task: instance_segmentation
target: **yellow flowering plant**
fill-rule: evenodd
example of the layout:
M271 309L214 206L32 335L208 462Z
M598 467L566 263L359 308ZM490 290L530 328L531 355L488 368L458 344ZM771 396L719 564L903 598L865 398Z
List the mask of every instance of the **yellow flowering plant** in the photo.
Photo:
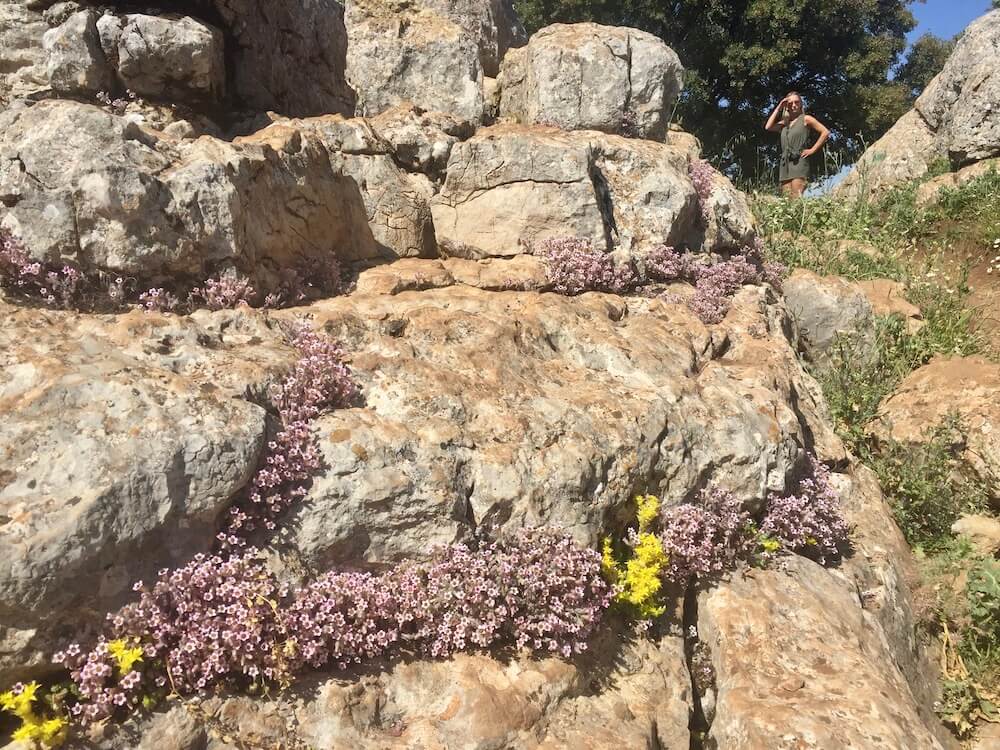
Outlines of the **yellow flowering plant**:
M659 513L659 500L654 495L636 497L637 509L636 513L638 529L630 531L627 543L631 555L621 563L615 556L611 540L605 537L602 553L602 565L606 578L616 586L615 601L631 609L639 619L650 620L665 614L666 608L660 601L660 592L662 585L662 572L667 563L667 558L660 541L650 530Z
M65 741L67 732L67 722L61 716L47 719L36 714L34 705L38 699L39 684L35 681L24 685L20 685L9 691L0 694L0 708L21 720L21 726L13 732L11 738L16 741L23 740L48 748L59 747Z

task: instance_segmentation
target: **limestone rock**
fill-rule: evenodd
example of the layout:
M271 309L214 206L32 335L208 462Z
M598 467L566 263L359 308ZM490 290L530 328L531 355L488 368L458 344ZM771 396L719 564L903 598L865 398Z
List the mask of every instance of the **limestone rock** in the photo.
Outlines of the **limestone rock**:
M943 69L924 90L914 106L933 131L953 162L960 164L1000 155L1000 54L1000 10L995 10L977 19L963 32Z
M713 220L706 231L687 167L687 155L672 146L589 131L566 132L550 127L499 125L479 130L473 138L453 146L444 185L431 203L438 242L446 255L474 258L521 255L546 238L571 236L588 239L595 248L607 251L616 248L627 257L634 257L661 243L720 250L746 242L756 229L746 198L722 177L713 198Z
M497 126L479 131L473 138L453 146L444 187L431 204L438 241L446 254L464 257L511 256L525 252L525 246L550 237L569 235L588 239L597 247L606 248L608 239L602 207L594 185L595 150L589 138L552 129Z
M47 55L42 45L43 36L50 27L41 13L22 2L0 2L0 108L14 98L32 95L48 88L48 79L46 68Z
M856 590L832 572L801 558L793 558L780 570L755 571L746 577L737 577L699 596L699 635L710 648L717 679L718 695L709 737L718 747L733 750L769 747L826 748L841 747L943 748L942 744L918 714L910 687L893 665L892 657L878 628L874 627L858 600ZM835 705L836 721L830 718Z
M899 120L878 140L867 149L849 174L834 189L834 195L860 196L878 195L897 185L919 178L926 174L931 163L946 153L934 133L916 110L910 110Z
M385 259L437 256L437 249L433 221L429 202L435 192L429 179L421 174L409 174L398 166L393 154L393 146L379 137L369 122L362 118L343 119L339 115L290 121L275 127L291 127L296 131L308 134L326 148L333 171L353 179L361 193L367 216L367 221L380 256Z
M988 516L976 515L967 515L962 517L952 525L951 529L953 533L966 538L970 540L974 548L982 554L992 556L1000 553L1000 520Z
M288 116L299 117L336 113L352 116L355 110L355 96L345 77L347 42L343 4L337 0L311 0L305 3L300 0L211 0L224 22L228 33L235 41L235 49L230 50L234 64L234 85L238 100L259 111L274 110Z
M967 445L965 461L986 486L998 492L1000 473L1000 411L997 407L1000 397L1000 367L981 357L937 357L905 378L893 394L882 403L874 432L881 439L892 439L902 443L919 444L929 439L929 433L952 413L957 413L966 431ZM1000 498L994 496L994 501L1000 503Z
M823 277L804 269L797 269L783 282L783 290L788 308L797 321L802 334L802 345L809 358L817 362L824 362L830 354L839 337L852 336L861 353L869 351L874 344L874 318L872 305L862 290L856 285L836 276Z
M936 203L942 190L957 188L992 171L1000 171L1000 158L982 160L953 172L949 172L930 179L918 187L916 197L917 205L923 207Z
M447 16L420 4L412 4L403 0L346 0L346 20L348 39L346 77L357 94L357 114L371 117L406 101L424 109L443 111L477 123L483 118L483 78L478 41L463 27Z
M591 129L610 133L631 134L662 141L665 136L672 107L683 86L683 69L677 55L657 37L638 30L586 23L570 25L557 24L544 28L532 36L527 46L510 51L503 61L499 83L501 91L500 114L523 123L550 124L566 129Z
M528 40L525 30L514 8L512 0L420 0L421 5L451 20L460 26L478 42L480 64L486 76L494 77L498 74L501 61L509 48L523 46Z
M434 545L466 537L475 526L491 525L508 528L553 523L593 545L609 524L628 515L632 489L643 486L675 504L711 481L733 488L757 508L769 490L785 487L807 442L830 460L844 460L843 447L824 423L813 385L801 372L778 319L769 317L763 289L745 289L730 314L717 344L726 348L726 356L715 359L713 337L683 305L594 294L574 298L513 292L495 293L451 284L439 268L421 271L421 282L384 297L385 287L313 305L314 320L356 353L353 362L363 382L368 409L333 412L316 424L327 472L313 481L308 500L296 509L279 551L302 570L321 570L335 563L382 563L425 554Z
M210 270L234 268L268 286L268 273L308 258L321 259L335 254L345 260L375 257L379 254L367 224L360 194L354 181L333 171L324 146L294 130L274 127L257 136L226 142L206 137L193 141L168 140L97 108L73 102L53 101L0 114L0 223L22 239L32 257L134 276L138 284L153 284L164 276L204 278Z
M973 22L960 37L944 68L927 86L914 105L887 133L866 151L850 174L834 190L835 194L846 195L880 194L892 187L925 175L932 163L947 158L953 166L960 166L1000 155L1000 44L1000 10L994 10Z
M713 175L713 188L707 200L707 211L709 218L704 229L704 238L699 242L691 243L708 251L714 251L738 249L750 244L757 234L758 229L751 205L745 193L737 189L730 179L716 170Z
M245 346L254 337L280 338L257 320L229 310L202 320L146 315L91 317L2 306L0 363L6 375L0 389L0 457L0 644L0 682L7 683L39 669L45 658L130 596L132 583L211 547L218 515L255 469L265 430L265 410L243 399L247 393L262 394L291 357L283 344L258 345L250 357Z
M98 13L92 9L75 13L59 26L46 32L43 37L43 45L47 54L46 70L48 79L53 90L62 94L94 94L112 89L113 73L105 57L97 25Z
M121 30L116 39L104 42L109 48L113 42L116 48L115 58L119 76L126 87L138 94L155 98L217 100L224 95L226 77L224 55L224 41L221 31L188 16L170 17L131 14L123 17Z
M410 105L402 105L388 110L369 120L370 127L378 136L390 145L393 158L408 170L424 173L435 179L443 175L454 143L470 138L474 132L474 126L470 122L442 112L429 112Z

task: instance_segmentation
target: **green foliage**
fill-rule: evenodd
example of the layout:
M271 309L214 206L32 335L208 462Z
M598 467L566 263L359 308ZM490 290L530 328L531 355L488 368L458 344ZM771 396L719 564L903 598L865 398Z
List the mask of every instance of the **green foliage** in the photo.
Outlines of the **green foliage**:
M774 162L778 139L762 127L768 111L792 88L802 92L809 111L836 131L841 146L856 155L864 139L872 140L909 107L898 83L887 82L888 71L897 63L906 45L905 34L916 25L905 0L884 0L860 3L855 0L826 0L808 3L797 0L566 0L517 0L516 6L530 31L552 22L592 21L637 27L655 34L676 50L690 75L679 115L700 138L710 159L743 179L760 172L760 162ZM867 104L894 100L897 113L884 106L874 112Z
M993 669L1000 670L1000 561L993 559L985 559L969 573L966 589L966 595L971 625L963 642L967 663L972 663L976 666L991 665Z
M951 525L965 512L980 511L988 505L989 492L982 484L963 475L961 460L965 442L965 428L956 416L950 416L931 430L923 443L914 446L891 442L869 459L892 506L896 519L909 543L930 552L938 552L948 549L951 543Z
M897 68L895 80L907 87L910 98L916 98L931 80L940 72L954 48L954 40L946 40L929 33L925 33L914 42L905 62Z
M937 709L942 721L961 739L972 737L979 721L998 721L997 707L983 695L975 683L968 679L942 680L942 696Z
M965 235L976 242L988 245L1000 237L1000 173L994 168L984 174L957 187L941 189L935 204L928 209L927 223L940 223L944 222L964 225L967 229Z

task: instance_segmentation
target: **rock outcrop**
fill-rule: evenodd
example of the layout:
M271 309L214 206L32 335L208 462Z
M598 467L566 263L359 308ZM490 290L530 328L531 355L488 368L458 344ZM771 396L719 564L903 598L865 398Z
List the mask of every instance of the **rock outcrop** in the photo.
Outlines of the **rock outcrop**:
M859 286L836 276L820 276L804 269L797 269L783 283L783 290L788 308L802 332L802 345L805 353L815 363L822 364L827 361L838 341L850 339L856 350L861 353L870 352L874 344L874 315L872 305L865 293Z
M966 463L987 489L991 490L994 502L1000 507L1000 415L996 407L1000 393L1000 366L980 357L939 357L907 376L893 394L884 401L880 408L878 421L873 429L876 436L906 444L921 444L929 440L932 432L951 415L957 415L964 427L967 443L964 454Z
M378 256L356 182L333 170L326 150L320 143L288 128L271 128L258 135L230 143L210 138L176 142L89 105L53 100L0 113L0 224L21 238L33 257L50 262L73 262L80 268L134 277L140 285L154 286L166 276L200 278L232 267L259 280L263 289L269 285L267 274L304 259L360 259Z
M973 22L962 35L943 69L928 85L916 102L913 109L905 115L880 139L867 150L851 173L835 188L835 192L843 195L880 194L892 187L925 175L932 164L945 158L956 168L1000 154L1000 14L1000 10L994 10Z
M634 29L601 26L596 24L554 24L534 34L526 47L511 51L504 59L500 77L500 115L523 123L555 125L568 130L597 130L609 133L633 135L660 141L664 139L674 104L683 86L683 69L677 55L656 36Z

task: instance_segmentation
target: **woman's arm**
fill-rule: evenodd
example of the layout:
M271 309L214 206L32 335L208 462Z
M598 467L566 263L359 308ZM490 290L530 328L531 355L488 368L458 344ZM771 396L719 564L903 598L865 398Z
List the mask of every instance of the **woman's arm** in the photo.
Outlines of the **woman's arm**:
M815 144L810 148L803 150L802 157L809 157L818 152L829 138L829 131L827 127L810 115L805 115L805 124L817 132L819 136Z
M783 126L782 124L777 121L784 108L786 101L784 97L777 105L765 124L765 130L771 132L780 132Z

